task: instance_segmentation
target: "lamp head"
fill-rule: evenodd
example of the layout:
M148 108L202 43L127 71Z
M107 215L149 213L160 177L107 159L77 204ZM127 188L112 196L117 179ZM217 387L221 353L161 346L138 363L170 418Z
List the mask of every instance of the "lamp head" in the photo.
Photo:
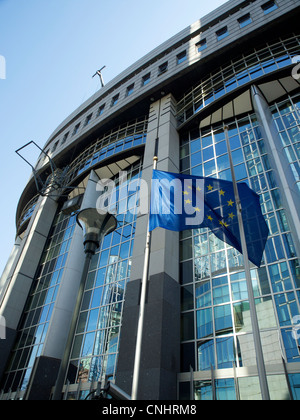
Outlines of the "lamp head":
M110 233L116 229L117 225L117 221L115 217L111 214L107 212L100 213L96 208L87 208L79 212L76 217L76 221L83 230L84 236L84 241L85 253L90 253L94 254L99 247L104 236Z

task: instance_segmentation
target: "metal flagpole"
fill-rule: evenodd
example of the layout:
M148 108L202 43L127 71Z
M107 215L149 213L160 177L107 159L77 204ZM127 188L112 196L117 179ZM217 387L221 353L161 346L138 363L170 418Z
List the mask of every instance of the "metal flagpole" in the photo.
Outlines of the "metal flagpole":
M242 209L236 180L234 170L228 134L228 126L224 126L224 129L229 159L234 190L237 212L242 251L244 262L245 271L248 294L250 310L250 314L256 355L258 373L262 397L263 400L270 400L269 390L268 386L261 341L257 316L254 296L251 277L247 246L245 236L242 214Z
M137 334L134 366L132 387L131 400L137 400L138 394L138 390L140 375L141 350L142 346L142 341L144 321L146 298L147 284L149 268L150 253L151 241L151 233L153 233L149 231L149 218L148 220L147 235L146 239L146 243L144 257L144 263L142 279L141 287L140 306L138 322ZM158 139L156 140L155 155L153 158L153 170L157 169L157 164L158 156L157 158Z

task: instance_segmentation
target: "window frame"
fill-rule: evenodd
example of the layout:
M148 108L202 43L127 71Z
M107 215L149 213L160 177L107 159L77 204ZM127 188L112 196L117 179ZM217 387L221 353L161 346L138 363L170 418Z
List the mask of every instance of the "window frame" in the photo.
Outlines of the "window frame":
M278 9L278 7L277 3L273 0L270 0L268 1L262 5L261 4L261 9L262 9L265 15L266 15L272 12L277 9Z
M134 88L135 84L133 83L131 84L128 86L127 85L126 92L126 97L130 96L134 91Z
M72 136L74 136L78 133L80 126L81 123L79 122L80 123L76 124L73 130Z
M118 94L114 95L111 100L111 107L115 106L115 104L116 106L118 102L120 97L120 96L119 92Z
M66 141L68 137L69 133L69 130L68 132L64 134L61 144L64 144Z
M92 113L88 115L85 120L84 127L86 127L91 121L93 113L92 115Z
M159 64L158 71L158 76L159 76L164 73L168 70L168 61L165 62L160 65Z
M250 13L248 13L237 19L237 20L239 24L240 29L241 29L247 26L253 22L252 18Z
M105 108L105 104L101 104L103 105L100 105L97 111L97 117L101 116L103 113Z
M176 55L176 61L177 65L181 64L187 60L187 50L185 50Z
M142 87L145 86L150 83L151 77L151 72L150 72L146 74L142 77L141 87L142 85Z
M216 31L217 42L218 41L220 41L227 37L229 34L229 30L227 25L223 27Z
M205 38L201 40L195 44L198 52L199 53L206 49L207 47L207 42L206 38Z

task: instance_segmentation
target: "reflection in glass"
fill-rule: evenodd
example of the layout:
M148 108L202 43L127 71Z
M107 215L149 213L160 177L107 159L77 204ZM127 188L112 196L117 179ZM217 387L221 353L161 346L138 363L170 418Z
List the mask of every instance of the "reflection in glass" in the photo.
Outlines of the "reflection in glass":
M194 314L193 312L189 312L181 315L181 337L182 341L184 341L194 339Z
M281 329L282 338L285 350L287 362L290 363L296 362L300 362L300 339L295 339L292 334L293 332L292 328L283 328L285 329Z
M234 316L234 320L236 332L251 332L252 328L250 314L249 302L247 301L237 303L233 304Z
M206 309L204 309L197 311L196 315L197 329L197 338L202 338L211 336L213 332L212 311L211 307Z
M219 400L236 400L236 394L234 380L233 378L228 378L224 379L218 379L215 381L216 391L216 399Z
M226 271L226 256L225 251L222 251L217 253L211 254L210 260L211 258L211 271L215 276L217 273L221 273L220 274L225 271Z
M260 389L259 378L257 377L245 377L243 378L238 378L239 391L241 400L261 400L261 393Z
M286 378L284 374L280 374L282 375L275 375L269 376L267 377L269 390L270 394L270 399L273 400L289 400L291 399L288 387Z
M211 290L210 281L204 281L200 283L197 283L195 287L196 299L196 308L201 308L212 305L211 304Z
M213 385L211 380L207 380L197 381L194 382L194 399L203 401L208 400L213 400L213 394L215 393L216 398L216 400L236 400L236 393L235 388L234 379L229 378L227 379L219 379L215 380ZM213 386L215 386L215 392L213 391Z
M215 367L214 352L214 341L212 340L205 340L207 341L203 341L199 342L198 347L198 370L203 371L212 369L211 368L211 366Z
M213 301L214 305L215 305L228 302L230 300L229 291L228 281L227 276L222 276L224 277L220 277L212 279L213 295Z
M288 375L290 384L292 391L293 399L296 400L300 400L300 374L298 373L294 374L290 374Z
M232 318L231 311L231 306L229 305L224 305L220 306L214 307L214 315L215 325L216 335L224 334L228 334L233 332Z
M204 279L209 277L210 275L210 271L209 256L203 256L205 257L197 258L194 260L195 268L195 279L196 281Z
M181 310L183 311L191 309L193 309L193 287L194 286L190 285L181 288Z
M291 325L293 316L299 315L299 311L296 300L294 292L290 292L288 293L284 293L278 294L274 296L279 320L281 326Z
M257 314L259 326L260 329L276 328L277 326L274 310L274 307L271 296L263 296L265 297L257 298L256 297L255 302Z
M235 349L234 340L234 336L229 336L231 337L217 338L216 341L217 363L218 368L221 369L232 368L234 362L235 366L236 364Z
M240 273L237 273L230 276L231 282L232 299L235 301L236 300L248 299L247 286L244 272Z
M194 384L194 396L195 400L199 400L203 401L208 400L212 400L213 397L211 396L213 395L212 390L212 386L211 381L195 381Z

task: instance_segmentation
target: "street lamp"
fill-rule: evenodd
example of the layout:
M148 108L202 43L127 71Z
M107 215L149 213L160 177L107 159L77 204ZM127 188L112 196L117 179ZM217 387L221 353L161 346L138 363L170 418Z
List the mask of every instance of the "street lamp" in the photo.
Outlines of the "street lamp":
M93 208L89 208L81 211L77 214L76 220L79 225L83 230L84 236L84 245L86 256L90 255L94 255L96 250L99 246L104 236L116 229L117 223L116 218L111 214L106 212L100 213L97 209Z
M117 226L117 219L111 214L106 212L102 212L94 208L88 208L79 212L76 217L76 220L79 226L83 229L84 237L84 251L86 256L80 283L75 307L70 328L65 350L61 363L54 391L52 399L60 401L65 378L73 340L76 329L77 322L80 311L87 276L91 259L99 247L104 236L115 230Z

